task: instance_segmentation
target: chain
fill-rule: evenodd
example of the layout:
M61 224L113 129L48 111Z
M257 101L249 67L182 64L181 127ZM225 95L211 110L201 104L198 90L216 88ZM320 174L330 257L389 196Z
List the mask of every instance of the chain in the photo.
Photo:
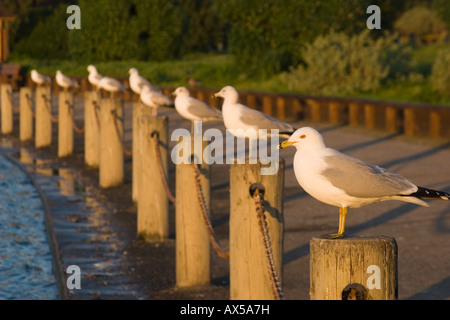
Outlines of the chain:
M164 187L169 200L170 200L174 205L176 200L172 193L171 193L170 189L168 185L167 179L164 172L163 165L160 152L159 145L159 133L155 131L151 135L154 141L155 149L155 153L158 160L158 165L162 182L163 182Z
M274 296L275 300L280 300L284 298L276 267L275 261L273 255L266 218L264 213L263 202L263 194L256 188L253 195L255 202L258 221L259 228L262 236L264 248L268 265L268 270Z
M73 105L67 100L64 102L68 105L69 109L70 117L72 124L74 130L78 133L80 133L80 134L85 132L85 128L79 128L76 124L74 120L73 113Z
M205 222L208 232L209 237L211 244L219 257L226 259L229 259L229 252L223 250L217 239L209 218L209 212L204 198L200 180L200 171L198 167L195 163L192 163L194 169L195 179L195 183L197 194L201 209L203 218Z
M116 110L111 111L111 112L113 115L113 120L116 133L120 143L121 143L122 148L125 155L130 156L132 155L132 151L127 149L126 148L124 143L121 137L120 131L118 127L117 121L118 117L116 111Z
M32 115L32 117L36 118L35 117L35 113L32 106L32 99L30 95L26 94L27 104Z
M42 97L44 100L44 104L46 108L50 115L51 121L55 123L59 122L58 121L58 118L54 118L52 115L50 106L51 102L51 100L47 98L45 94L43 94Z

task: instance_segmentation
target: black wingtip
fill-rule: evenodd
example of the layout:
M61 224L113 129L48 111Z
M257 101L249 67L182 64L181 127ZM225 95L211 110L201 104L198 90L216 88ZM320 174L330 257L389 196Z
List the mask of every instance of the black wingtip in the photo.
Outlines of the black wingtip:
M419 186L417 191L416 192L409 195L407 196L413 196L418 198L427 199L437 199L450 200L450 193L442 191L439 191L422 187Z

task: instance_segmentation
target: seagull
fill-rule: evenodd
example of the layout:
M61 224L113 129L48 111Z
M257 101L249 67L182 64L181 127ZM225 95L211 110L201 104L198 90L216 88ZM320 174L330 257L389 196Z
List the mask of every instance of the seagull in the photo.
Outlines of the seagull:
M259 129L267 129L265 130L277 129L280 131L280 135L292 134L295 130L291 125L269 116L262 112L257 110L251 109L242 104L238 103L238 92L233 86L226 86L213 95L216 97L220 97L224 98L222 109L222 113L225 126L228 130L232 130L233 134L238 137L245 137L247 136L243 131L250 129L256 130L257 133Z
M73 79L65 75L59 70L56 71L56 76L55 76L57 84L65 90L72 88L79 88L79 84Z
M189 90L185 87L178 87L172 94L176 97L174 103L176 111L184 118L193 121L223 121L222 115L220 111L216 109L211 107L202 101L194 98L190 96Z
M98 89L103 89L106 91L110 92L110 97L115 92L120 92L127 91L130 89L127 87L118 80L114 78L105 76L101 78L101 79L97 84Z
M94 87L98 88L98 82L104 77L100 74L99 74L95 66L93 65L89 65L87 68L87 69L89 73L88 80Z
M51 79L49 76L43 75L39 73L34 69L32 70L31 71L31 80L40 86L42 85L49 84L51 83Z
M140 100L147 106L153 108L153 114L151 115L156 116L158 112L157 109L159 107L172 105L172 102L169 97L168 97L162 93L158 92L152 90L151 87L144 85L141 89L140 96Z
M336 150L326 147L322 135L314 129L309 127L304 127L295 131L288 140L284 141L279 145L279 150L293 145L296 149L293 164L295 176L301 187L310 195L320 201L330 205L339 207L339 229L337 234L323 235L327 238L340 238L344 237L347 208L354 207L359 207L381 201L392 200L398 200L424 206L429 206L423 199L435 199L450 200L450 194L443 191L438 191L418 186L398 174L390 172L382 168L344 154Z
M131 68L129 71L129 79L130 87L132 91L139 95L141 93L141 89L144 85L149 87L154 91L161 92L158 88L152 85L150 81L139 75L138 70L135 68Z

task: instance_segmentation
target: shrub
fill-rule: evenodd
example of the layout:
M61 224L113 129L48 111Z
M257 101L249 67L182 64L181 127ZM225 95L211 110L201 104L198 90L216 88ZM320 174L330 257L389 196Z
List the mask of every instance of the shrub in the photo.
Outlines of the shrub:
M423 7L415 7L405 12L395 23L394 27L398 32L404 35L408 35L413 34L419 37L431 34L436 34L441 32L445 30L446 26L444 22L439 18L437 12L431 9Z
M394 78L409 72L410 53L408 49L393 42L391 37L374 40L369 37L370 31L366 30L359 34L351 37L345 34L333 32L325 36L319 36L301 52L305 63L293 69L284 76L291 90L312 94L335 95L369 91L377 89L382 81L390 77Z
M431 74L430 79L432 84L432 88L439 93L446 96L450 96L450 47L442 50L437 53L435 61L433 65Z

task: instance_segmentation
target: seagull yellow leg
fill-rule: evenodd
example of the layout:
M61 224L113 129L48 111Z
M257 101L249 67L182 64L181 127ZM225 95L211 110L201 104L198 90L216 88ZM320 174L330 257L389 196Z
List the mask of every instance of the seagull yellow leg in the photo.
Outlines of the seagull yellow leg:
M322 236L325 238L331 239L342 238L344 237L345 225L346 216L347 212L347 208L345 208L341 207L339 210L339 228L338 233L333 234L329 234Z

